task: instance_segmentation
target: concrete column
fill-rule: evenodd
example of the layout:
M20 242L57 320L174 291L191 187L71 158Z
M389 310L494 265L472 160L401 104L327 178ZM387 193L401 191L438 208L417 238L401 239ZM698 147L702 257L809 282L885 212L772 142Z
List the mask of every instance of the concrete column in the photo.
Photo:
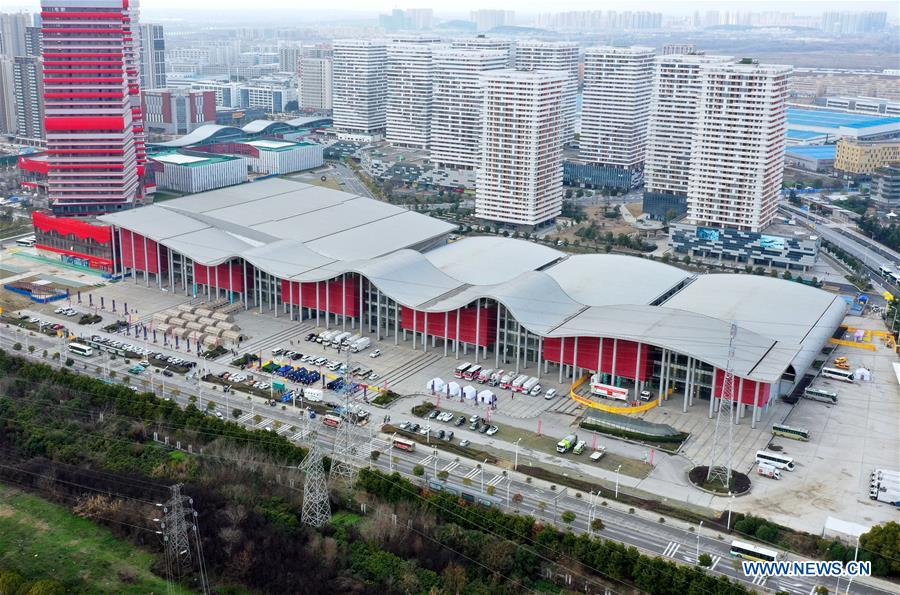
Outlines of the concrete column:
M427 354L428 342L428 314L426 311L424 314L424 325L423 323L424 328L422 338L423 352Z
M169 288L170 292L174 293L175 289L174 270L174 260L173 253L171 249L167 250L168 262L168 274Z
M444 316L445 320L444 321L444 357L447 357L448 353L449 328L449 311L445 311Z
M186 296L190 295L189 294L189 290L187 284L187 263L188 259L182 253L181 258L181 262L182 282L183 288Z
M274 317L277 318L278 309L277 308L276 294L275 283L275 279L273 275L268 275L268 280L267 278L269 293L269 301L270 307L274 312Z
M718 369L714 367L712 375L712 387L710 397L709 413L708 414L709 419L713 418L714 409L716 398L715 394L716 388L716 384L718 373Z
M751 428L755 429L758 420L759 414L759 403L760 383L757 381L756 383L754 397L754 407L752 411L751 422Z
M137 263L135 247L134 235L134 231L129 231L130 239L131 243L132 273L133 280L136 285L137 283Z
M247 281L247 265L245 260L242 260L243 275L242 282L242 296L244 303L244 308L247 312L249 305L249 301Z
M634 387L635 395L635 400L639 400L640 385L639 387L640 382L639 378L640 374L640 364L642 348L642 344L638 341L637 347L637 351L635 369Z
M395 312L394 321L394 331L395 345L397 345L399 340L399 306L395 301L394 308Z
M476 305L476 328L475 351L475 363L477 364L479 361L479 351L480 329L480 314L481 310L480 305L480 298Z
M598 361L597 365L598 381L602 376L602 369L603 355L604 343L605 341L603 337L599 337Z
M144 267L144 275L145 285L149 288L149 266L148 245L148 241L146 236L143 237L144 249L143 255Z
M577 372L578 364L577 365L578 359L578 343L579 338L577 335L574 339L573 359L572 366L572 380L574 384L574 380L575 382Z
M417 312L414 307L412 310L413 319L412 340L412 348L415 352L417 343Z
M500 314L501 316L500 307L501 307L498 302L497 309L497 318L495 332L495 342L494 346L495 356L495 369L499 371L500 359Z
M376 340L381 340L381 330L382 326L381 319L381 292L376 289L376 309L375 326Z
M297 282L298 288L298 309L299 321L302 322L304 318L303 305L303 283L300 281Z
M365 335L366 331L364 327L364 317L366 313L369 313L369 320L371 324L371 316L369 308L364 308L364 288L363 290L364 280L362 274L357 274L359 288L358 290L359 306L358 315L360 335L361 337ZM376 323L380 314L380 309L376 314Z
M615 337L613 345L613 358L611 376L611 385L616 386L617 359L617 345L618 339Z
M537 358L538 378L541 378L543 372L542 368L543 368L542 364L543 354L542 348L543 348L542 342L543 338L542 336L538 335L538 351Z
M689 356L687 362L687 369L686 374L684 394L683 401L683 413L686 413L688 409L690 394L691 390L692 372L692 368L691 363L693 358Z
M521 343L521 332L522 328L520 323L516 320L516 373L518 374L520 371Z
M741 416L742 418L744 412L743 401L743 389L744 383L742 378L734 377L738 384L737 397L736 403L738 407L734 407L734 418L733 422L735 425L739 425ZM732 395L732 400L735 400L734 391Z
M118 261L120 265L120 269L118 272L124 277L126 271L126 267L124 261L124 252L122 248L122 231L121 227L115 227L116 233L118 239L115 250L117 251L118 255ZM117 273L114 266L113 274Z
M216 299L219 299L220 295L219 271L219 266L217 265L216 264L215 271L216 271L215 278L216 295Z
M321 311L320 302L320 282L316 280L315 284L316 292L316 326L319 327L320 325L320 315Z
M325 317L325 328L328 329L330 325L330 319L331 315L330 310L330 288L329 286L330 280L326 280L325 283L326 292L325 293L325 309L324 313Z
M558 379L558 383L562 385L563 377L564 358L565 348L565 337L561 337L560 340L559 370Z
M667 350L663 348L660 360L660 372L659 376L658 399L660 405L661 405L663 396L664 382L666 370L666 364Z
M455 359L459 359L460 330L460 309L456 309L456 328L455 351Z
M342 290L342 331L346 331L347 306L346 291L346 273L341 274Z

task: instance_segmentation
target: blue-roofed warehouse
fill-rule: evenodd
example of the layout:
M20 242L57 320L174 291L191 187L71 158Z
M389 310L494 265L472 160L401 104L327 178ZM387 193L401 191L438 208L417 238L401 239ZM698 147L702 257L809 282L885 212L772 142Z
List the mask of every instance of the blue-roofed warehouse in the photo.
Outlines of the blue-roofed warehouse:
M833 168L836 154L836 145L816 145L814 146L798 146L788 147L785 153L785 162L786 166L815 171L825 171Z
M816 144L836 142L838 138L850 138L862 140L880 139L900 137L900 117L891 117L843 112L834 110L794 107L789 107L787 111L788 144Z

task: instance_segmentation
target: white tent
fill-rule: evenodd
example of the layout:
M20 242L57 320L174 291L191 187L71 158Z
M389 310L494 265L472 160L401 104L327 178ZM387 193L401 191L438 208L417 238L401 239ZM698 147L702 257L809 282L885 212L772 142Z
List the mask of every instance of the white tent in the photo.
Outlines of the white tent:
M496 401L496 396L492 391L488 390L484 390L478 393L477 398L478 402L490 405Z
M477 389L470 385L466 385L463 389L464 396L468 399L475 399L477 393Z
M461 393L461 388L459 384L455 382L450 382L447 386L446 391L449 396L459 396Z
M871 372L869 369L861 367L861 368L856 369L853 375L855 380L867 381L871 381Z
M440 392L445 389L446 383L440 378L435 378L428 382L427 387L429 391L436 392Z

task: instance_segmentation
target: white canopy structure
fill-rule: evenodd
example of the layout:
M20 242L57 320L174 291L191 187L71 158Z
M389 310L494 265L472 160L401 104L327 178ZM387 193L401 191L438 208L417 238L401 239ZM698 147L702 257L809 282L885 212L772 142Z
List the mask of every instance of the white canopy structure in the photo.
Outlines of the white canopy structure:
M477 399L479 403L489 404L493 404L496 400L496 396L492 391L488 390L483 390L477 394Z
M428 390L432 392L441 392L445 390L446 384L441 378L433 378L427 385Z
M466 399L475 399L478 391L472 385L467 385L462 389Z
M446 393L450 396L459 396L461 393L461 388L459 384L455 382L451 382L446 385Z

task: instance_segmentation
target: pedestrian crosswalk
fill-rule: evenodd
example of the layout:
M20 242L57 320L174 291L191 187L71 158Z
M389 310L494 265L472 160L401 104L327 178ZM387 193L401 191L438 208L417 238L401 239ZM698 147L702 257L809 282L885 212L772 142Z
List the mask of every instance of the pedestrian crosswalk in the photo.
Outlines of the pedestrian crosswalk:
M459 461L451 461L440 470L450 473L449 472L453 470L460 465Z
M467 473L464 477L466 479L473 479L482 472L481 471L481 470L477 468L473 468L472 470Z
M490 486L496 486L500 484L504 479L503 475L498 474L489 481L488 481L487 485Z
M674 558L681 546L681 543L677 542L669 542L666 548L663 553L663 557L669 557Z
M280 435L284 435L290 432L291 431L291 427L286 425L282 425L276 432Z
M243 423L245 424L249 422L252 418L253 417L253 413L249 412L240 416L237 420L239 423Z
M752 581L751 581L753 585L759 586L763 586L768 578L769 577L767 577L763 575L758 575L760 576L753 577Z
M427 466L435 459L435 455L432 454L425 457L420 461L419 460L419 465L426 466Z

